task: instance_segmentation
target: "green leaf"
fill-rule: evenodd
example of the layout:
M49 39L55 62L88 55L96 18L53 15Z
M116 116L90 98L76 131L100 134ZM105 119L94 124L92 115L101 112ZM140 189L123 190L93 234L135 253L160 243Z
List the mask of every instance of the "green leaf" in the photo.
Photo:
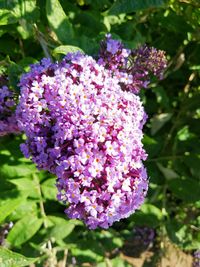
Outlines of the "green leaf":
M15 13L22 18L23 18L28 22L36 22L39 18L40 12L39 14L39 9L36 5L36 0L22 0L24 1L19 1L21 2L20 5L17 5L14 10L15 10Z
M11 166L7 164L5 164L1 167L0 171L0 175L5 176L10 178L23 177L24 177L31 174L35 173L39 172L38 171L35 166L36 165L30 164L25 164L15 165Z
M24 58L18 62L19 66L22 67L25 72L28 72L30 68L30 65L33 64L38 63L39 62L35 59L31 57L26 57Z
M49 233L50 237L54 237L57 241L58 240L62 239L66 237L70 234L71 234L76 225L75 221L72 220L68 221L65 219L59 217L53 216L48 216L48 221L53 224L53 225Z
M152 90L155 94L156 95L157 103L158 103L164 108L169 109L170 105L169 102L169 98L165 89L161 86L157 86L154 88L152 88Z
M148 153L150 158L154 157L155 156L157 157L162 147L162 143L161 142L157 140L152 138L145 134L143 138L143 140L142 140L146 150L147 150L147 154Z
M13 246L18 246L24 243L37 233L36 232L40 229L40 228L43 222L43 219L39 219L35 216L31 214L28 214L16 223L9 233L7 239Z
M94 245L94 246L90 246L91 242L89 241L85 241L85 247L83 248L71 248L72 254L73 256L77 257L79 261L85 262L86 261L91 263L94 262L101 262L103 260L103 256L99 255L99 250L98 244ZM98 248L98 250L97 250L95 246L97 246Z
M0 210L0 223L10 214L23 202L25 197L21 197L14 199L10 199L3 201L1 201Z
M159 169L162 173L166 179L173 179L179 177L179 176L174 170L164 167L162 164L158 163L157 164L157 165Z
M28 258L22 255L11 251L5 248L1 247L0 248L0 266L3 267L20 267L27 266L37 261L39 259L37 258Z
M79 51L80 52L84 54L83 50L80 48L75 46L65 45L67 46L63 45L61 46L60 46L54 49L52 53L54 57L55 56L57 55L55 54L62 54L67 55L69 53L74 53Z
M8 68L8 72L9 82L12 87L16 89L18 89L18 86L17 86L19 82L19 76L22 74L23 70L20 66L13 62L11 62L10 66Z
M62 43L66 44L70 42L74 35L72 26L67 17L59 1L57 0L47 0L46 3L46 8L47 18L50 26L57 36L58 40Z
M15 23L19 20L18 19L15 15L11 10L4 9L0 9L0 25L5 25Z
M180 179L176 178L178 179L169 180L169 181L168 185L170 190L179 198L188 202L194 202L199 200L200 192L200 182L198 182L197 180L190 178L192 179Z
M55 183L56 183L56 179L54 178L52 178L47 180L43 183L42 183L41 187L43 195L44 195L45 199L56 200L57 191Z
M162 128L165 124L166 123L171 119L172 115L171 113L163 113L161 114L155 115L151 120L151 134L154 135Z
M159 225L163 217L163 215L160 209L155 206L151 204L143 204L140 210L133 215L132 216L132 220L138 225L146 226L155 227Z
M200 154L199 156L197 155L195 156L189 156L184 159L184 163L188 166L192 175L198 179L200 179Z
M131 13L133 12L151 8L159 7L164 5L164 1L162 0L144 0L140 1L136 0L117 0L112 6L109 11L109 14L117 15L118 14L127 13Z
M32 179L24 178L19 178L17 179L13 179L9 181L14 184L18 187L19 190L23 191L27 191L27 194L31 197L35 198L39 198L38 188L38 184L34 181Z
M37 208L37 206L36 201L28 199L24 200L12 213L12 214L9 215L8 220L12 221L16 221L21 219L23 217L27 215L25 214L36 214L38 206Z

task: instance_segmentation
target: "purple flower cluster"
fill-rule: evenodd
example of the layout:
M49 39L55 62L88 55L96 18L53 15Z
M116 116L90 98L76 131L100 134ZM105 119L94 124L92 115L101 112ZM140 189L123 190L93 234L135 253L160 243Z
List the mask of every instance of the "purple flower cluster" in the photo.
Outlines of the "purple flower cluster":
M14 99L14 94L5 84L4 86L0 86L0 136L3 136L12 133L18 133L19 131L16 121L16 118L14 110L16 105ZM0 77L0 80L4 79Z
M141 242L144 246L148 246L152 244L155 238L155 230L153 228L147 227L135 227L134 229L135 239L139 242Z
M140 207L144 200L148 186L147 174L142 162L147 157L141 141L143 136L142 129L147 117L139 97L135 94L122 88L122 84L127 85L132 84L125 72L120 78L117 70L106 65L102 56L97 62L92 57L78 53L70 53L59 63L51 63L49 59L44 59L38 64L31 66L30 72L23 75L20 82L21 92L20 102L17 109L20 129L26 133L27 138L26 143L20 145L25 157L31 157L40 169L47 170L57 175L58 199L67 204L66 212L70 218L82 219L92 230L97 227L108 228L114 222L127 217ZM119 54L122 45L117 41L109 39L106 47L105 56L107 51L113 55ZM119 62L126 60L126 55L121 55Z
M123 44L119 41L113 40L110 35L107 35L106 39L101 42L100 57L98 63L102 65L106 68L111 70L115 72L115 76L118 78L121 85L122 90L130 91L137 94L142 88L146 88L150 82L151 75L153 75L160 79L164 78L163 77L163 71L167 66L167 62L164 51L158 50L152 47L142 46L138 49L131 50L124 48Z
M200 267L200 250L198 250L194 252L194 258L193 263L193 267Z

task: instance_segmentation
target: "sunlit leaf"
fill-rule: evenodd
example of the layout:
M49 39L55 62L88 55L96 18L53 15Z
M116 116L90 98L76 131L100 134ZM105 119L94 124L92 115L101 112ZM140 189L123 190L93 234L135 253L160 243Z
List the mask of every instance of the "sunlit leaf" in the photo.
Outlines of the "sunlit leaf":
M33 263L37 261L39 259L37 258L29 258L24 256L20 254L7 249L2 247L0 247L0 266L3 267L21 267L28 266Z
M155 115L151 120L151 134L154 135L162 128L165 124L166 123L171 119L172 115L171 113L163 113L161 114Z
M55 238L57 240L65 238L67 236L72 233L73 229L74 229L76 224L71 220L69 221L63 218L58 217L54 216L48 216L48 220L52 223L52 225L51 229L49 233L50 236Z
M39 230L43 222L43 219L39 219L35 216L31 214L27 214L27 215L17 222L13 227L9 233L7 239L13 246L18 246L28 241L31 237L35 235L38 230Z
M162 173L166 179L173 179L179 177L179 175L173 170L169 168L164 167L162 164L158 163L157 164L157 165L159 169Z
M51 178L42 183L41 187L43 195L44 195L45 199L47 199L56 200L57 190L55 183L56 183L56 179L55 178Z
M47 0L46 3L46 8L47 18L50 26L57 36L58 40L62 43L66 44L70 42L74 35L72 26L67 17L59 1L60 0Z
M23 191L23 190L27 191L27 193L30 197L39 198L38 188L38 184L36 182L29 178L17 178L19 179L14 179L10 180L10 182L16 185L18 189Z
M155 227L159 225L163 217L163 215L160 209L157 207L151 204L143 204L140 210L138 211L133 215L132 216L133 222L134 222L138 225L146 226Z
M63 46L60 46L54 49L52 53L54 55L58 54L62 54L67 55L69 53L75 53L79 51L79 52L84 53L82 49L78 47L74 46L66 45L67 46L61 45Z
M0 206L0 223L10 214L22 203L25 197L19 197L14 199L10 199L3 201L1 199Z
M0 25L5 25L15 23L19 20L18 19L15 15L11 10L1 9L0 10Z

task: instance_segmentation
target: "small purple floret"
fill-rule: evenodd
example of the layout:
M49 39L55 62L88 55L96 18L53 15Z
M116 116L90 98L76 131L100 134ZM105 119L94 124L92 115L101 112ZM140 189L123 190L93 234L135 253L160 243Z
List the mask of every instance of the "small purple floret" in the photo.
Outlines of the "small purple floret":
M0 86L0 136L2 136L13 133L19 133L19 129L17 125L16 117L15 112L15 107L16 105L14 99L14 92L9 89L6 85L2 85L4 86ZM0 83L2 79L0 76Z

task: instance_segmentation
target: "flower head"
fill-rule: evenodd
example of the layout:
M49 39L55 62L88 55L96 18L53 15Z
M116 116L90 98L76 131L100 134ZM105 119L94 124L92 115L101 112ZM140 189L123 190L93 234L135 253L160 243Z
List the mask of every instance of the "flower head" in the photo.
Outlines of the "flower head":
M3 136L12 133L18 133L19 131L18 127L16 123L15 108L16 104L14 98L14 92L7 87L7 85L4 85L8 82L7 81L5 77L0 77L0 136Z
M45 169L57 175L58 199L67 204L66 212L70 218L82 219L92 230L98 227L108 228L114 222L127 217L140 207L144 200L148 186L147 174L142 162L147 156L142 143L143 134L142 129L147 117L139 97L128 90L124 90L123 84L129 85L132 81L132 74L125 71L131 51L124 49L121 43L112 39L108 36L107 41L103 43L100 58L96 61L92 57L78 53L69 53L60 63L53 63L45 59L38 64L32 66L30 72L22 76L20 83L21 89L20 101L17 111L20 129L26 133L27 138L26 143L21 146L23 152L26 157L31 157L40 169ZM122 67L122 71L117 70Z
M150 82L150 76L153 75L160 79L164 78L163 77L163 73L166 67L167 67L167 63L164 51L158 50L152 47L148 47L144 45L137 49L130 50L125 48L121 42L116 40L111 39L111 35L107 35L105 40L102 41L99 56L99 64L112 71L113 73L119 81L121 85L122 90L130 91L134 93L138 93L142 88L146 88Z

